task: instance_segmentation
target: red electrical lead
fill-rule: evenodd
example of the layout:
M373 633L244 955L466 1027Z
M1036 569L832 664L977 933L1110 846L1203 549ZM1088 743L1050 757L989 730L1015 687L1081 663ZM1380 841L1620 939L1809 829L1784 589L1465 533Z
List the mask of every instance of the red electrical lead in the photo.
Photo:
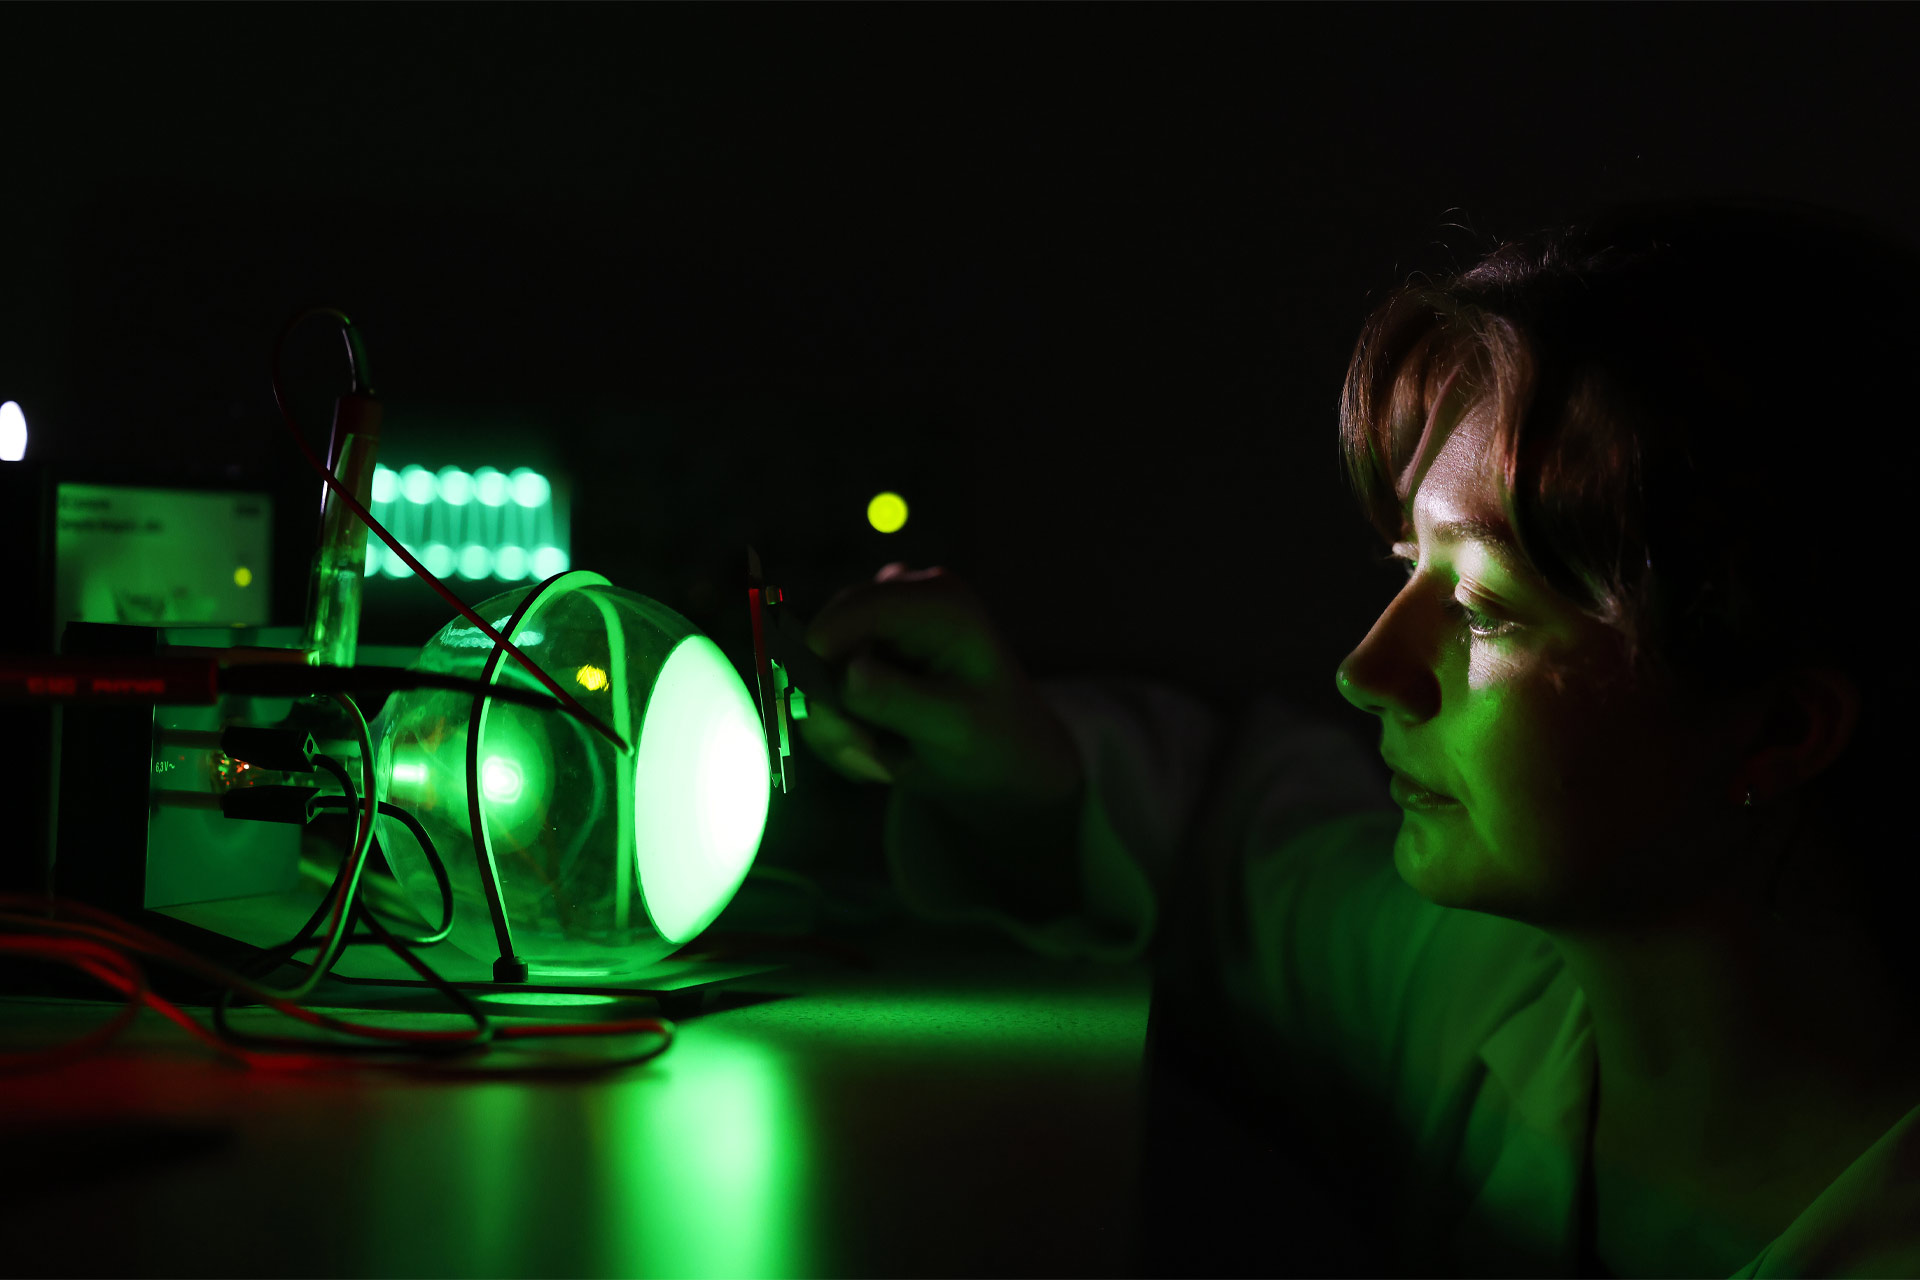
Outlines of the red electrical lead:
M414 1031L352 1023L305 1008L110 913L80 903L0 893L0 925L32 932L0 934L0 950L71 963L128 997L128 1005L110 1023L69 1044L33 1054L0 1056L0 1068L43 1067L99 1048L125 1027L142 1004L155 1009L205 1044L246 1066L285 1069L343 1066L368 1067L424 1067L423 1063L384 1063L326 1053L324 1042L295 1053L254 1051L219 1038L173 1004L151 991L137 962L124 951L138 952L242 992L290 1017L327 1031L392 1043L397 1053L410 1046L473 1044L478 1047L497 1040L655 1033L664 1037L663 1044L631 1059L576 1062L574 1068L600 1070L650 1061L670 1047L677 1029L670 1019L652 1018L593 1024L491 1026L461 1031ZM89 924L40 912L71 914L96 923Z
M599 719L591 715L553 678L452 593L434 574L400 544L314 455L284 399L278 374L282 347L288 334L300 321L314 315L330 315L347 330L350 352L356 349L352 322L342 311L327 307L314 307L298 314L283 328L274 345L271 374L273 392L285 422L304 458L331 491L421 578L451 606L512 657L568 707L624 752L629 750L628 744Z

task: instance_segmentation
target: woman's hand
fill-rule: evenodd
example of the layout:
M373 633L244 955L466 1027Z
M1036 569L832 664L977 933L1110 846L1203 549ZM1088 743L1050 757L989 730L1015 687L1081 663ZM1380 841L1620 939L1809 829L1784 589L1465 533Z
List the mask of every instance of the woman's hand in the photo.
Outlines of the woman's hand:
M958 577L938 567L912 573L898 562L881 568L872 582L846 588L829 601L813 619L806 636L810 648L833 668L846 664L840 692L847 715L816 701L799 725L799 735L816 755L849 779L890 783L977 829L992 830L1006 823L1076 807L1084 776L1075 743L1006 646L978 595Z

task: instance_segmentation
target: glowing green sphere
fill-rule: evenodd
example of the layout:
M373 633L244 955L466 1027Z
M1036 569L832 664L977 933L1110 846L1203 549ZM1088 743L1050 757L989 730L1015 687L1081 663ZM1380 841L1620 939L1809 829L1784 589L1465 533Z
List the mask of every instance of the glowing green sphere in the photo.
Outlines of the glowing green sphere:
M461 692L425 689L393 694L375 726L381 798L410 811L427 832L448 871L456 901L451 944L485 962L501 953L484 868L490 861L515 951L535 981L631 978L704 930L736 894L758 850L768 814L771 772L761 722L749 691L723 652L677 612L589 572L576 570L495 596L474 609L630 745L625 753L574 716ZM448 624L424 647L414 666L549 694L534 677L463 617ZM419 845L400 821L382 814L378 833L390 865L425 919L438 922L442 908L438 884Z

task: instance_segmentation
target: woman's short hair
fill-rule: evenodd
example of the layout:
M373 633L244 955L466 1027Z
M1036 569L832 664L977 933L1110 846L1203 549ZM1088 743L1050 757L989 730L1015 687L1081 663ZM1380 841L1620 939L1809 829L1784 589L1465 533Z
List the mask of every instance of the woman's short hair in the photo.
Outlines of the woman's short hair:
M1787 200L1677 200L1618 207L1587 223L1551 228L1499 245L1469 268L1438 280L1417 274L1386 296L1363 323L1341 395L1341 447L1348 482L1369 520L1385 539L1407 537L1404 474L1440 389L1456 371L1474 400L1491 399L1507 517L1522 555L1558 595L1618 634L1636 680L1708 700L1753 689L1796 665L1836 668L1856 679L1864 705L1850 747L1806 792L1822 820L1844 838L1859 820L1884 816L1906 773L1915 688L1898 556L1913 519L1901 487L1920 478L1920 420L1911 373L1920 355L1920 253L1906 240L1858 216Z

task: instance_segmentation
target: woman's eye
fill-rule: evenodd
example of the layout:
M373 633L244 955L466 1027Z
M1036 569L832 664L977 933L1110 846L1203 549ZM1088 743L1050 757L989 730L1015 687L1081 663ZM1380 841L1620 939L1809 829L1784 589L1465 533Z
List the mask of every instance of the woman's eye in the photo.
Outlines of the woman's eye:
M1483 639L1497 639L1505 636L1516 630L1517 624L1496 619L1449 595L1444 607L1448 615L1464 622L1475 637ZM1417 561L1411 557L1394 554L1386 558L1401 562L1409 581L1417 571Z

